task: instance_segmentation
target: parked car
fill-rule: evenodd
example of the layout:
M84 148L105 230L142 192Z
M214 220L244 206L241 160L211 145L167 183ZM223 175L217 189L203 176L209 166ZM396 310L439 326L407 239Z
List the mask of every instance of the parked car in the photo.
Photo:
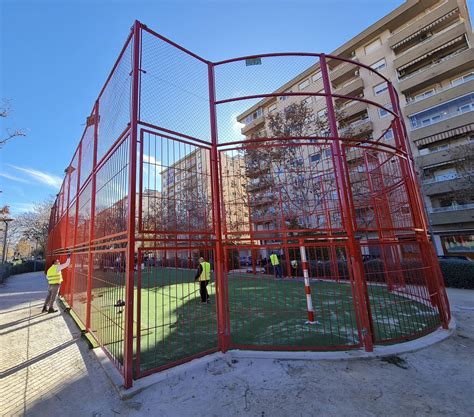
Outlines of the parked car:
M440 259L455 260L469 261L473 261L474 260L468 257L469 256L459 255L438 255L439 260Z

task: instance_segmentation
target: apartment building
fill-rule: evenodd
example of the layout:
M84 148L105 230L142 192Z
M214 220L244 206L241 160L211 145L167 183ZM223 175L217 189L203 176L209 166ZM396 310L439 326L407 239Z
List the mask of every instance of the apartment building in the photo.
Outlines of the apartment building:
M474 59L473 34L465 0L407 0L405 3L331 53L367 65L390 79L400 95L402 110L418 172L437 254L466 254L474 257ZM336 106L340 135L380 139L391 143L393 137L387 112L353 100L337 99ZM361 70L353 65L334 60L328 62L333 93L355 97L364 97L379 103L390 102L386 84L365 70ZM265 98L238 116L238 121L244 124L242 132L248 139L269 134L268 118L292 103L306 103L320 120L324 120L325 105L324 97L306 96ZM276 92L322 92L321 74L317 63L280 87ZM310 161L323 161L330 151L322 149L315 154L303 156ZM356 176L359 161L357 154L346 156ZM263 226L257 222L253 227L275 227L268 224ZM358 210L367 210L362 205Z
M158 230L168 230L172 232L184 232L180 235L184 238L188 237L187 232L197 233L202 232L208 232L212 230L212 190L210 170L210 159L209 150L202 148L196 148L161 170L161 191L159 201L159 206L155 211L161 214L152 217L162 223L156 226ZM245 168L241 155L222 152L219 158L221 173L221 193L225 210L221 219L224 237L228 236L227 231L247 231L249 227L249 214L247 201L245 197L246 183ZM242 239L249 238L245 234L240 234L237 238ZM247 251L241 254L247 256Z

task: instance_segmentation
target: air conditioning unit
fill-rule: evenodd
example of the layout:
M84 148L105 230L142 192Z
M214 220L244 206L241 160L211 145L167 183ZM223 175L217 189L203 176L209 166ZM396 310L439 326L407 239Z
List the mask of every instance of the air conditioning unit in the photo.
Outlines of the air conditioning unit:
M354 50L353 52L352 50L351 55L352 58L356 56L356 54Z

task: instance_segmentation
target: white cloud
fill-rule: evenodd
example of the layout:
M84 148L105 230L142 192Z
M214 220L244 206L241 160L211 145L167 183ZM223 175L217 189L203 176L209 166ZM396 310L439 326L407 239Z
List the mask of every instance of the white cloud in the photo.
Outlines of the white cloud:
M12 212L21 213L32 211L35 207L35 203L13 203L11 207Z
M157 165L161 165L161 162L156 160L156 158L155 157L150 155L144 154L143 157L143 162L145 163Z
M31 168L26 168L8 164L13 168L25 174L37 182L44 184L53 188L58 189L62 185L63 179L57 176L49 174L48 173Z
M244 137L244 134L243 136L241 130L245 125L245 124L238 122L237 118L238 114L233 114L232 116L231 114L232 131L237 135L239 139L242 137Z
M29 181L23 178L16 177L12 175L5 173L0 173L0 176L8 179L14 181L24 183L29 183Z

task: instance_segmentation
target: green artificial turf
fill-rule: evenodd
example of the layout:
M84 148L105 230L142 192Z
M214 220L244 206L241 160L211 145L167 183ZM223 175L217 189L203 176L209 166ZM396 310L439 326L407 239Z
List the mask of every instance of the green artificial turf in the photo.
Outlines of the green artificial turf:
M228 273L228 292L231 342L235 346L278 348L343 348L358 346L359 342L351 285L347 282L311 281L311 295L316 323L308 324L306 298L303 279L277 279L265 274ZM141 273L140 342L140 371L146 371L215 348L217 344L217 328L215 286L214 281L208 286L211 304L200 304L199 284L194 282L194 270L163 268L151 268ZM368 285L375 339L380 342L407 337L435 327L440 323L435 310L430 306L387 290L384 285ZM92 312L92 324L97 336L120 362L123 351L124 308L114 307L117 297L125 299L122 273L102 272L106 286L96 285L93 291ZM137 322L139 318L134 314L134 349L136 349ZM138 291L135 287L135 299L137 303Z

